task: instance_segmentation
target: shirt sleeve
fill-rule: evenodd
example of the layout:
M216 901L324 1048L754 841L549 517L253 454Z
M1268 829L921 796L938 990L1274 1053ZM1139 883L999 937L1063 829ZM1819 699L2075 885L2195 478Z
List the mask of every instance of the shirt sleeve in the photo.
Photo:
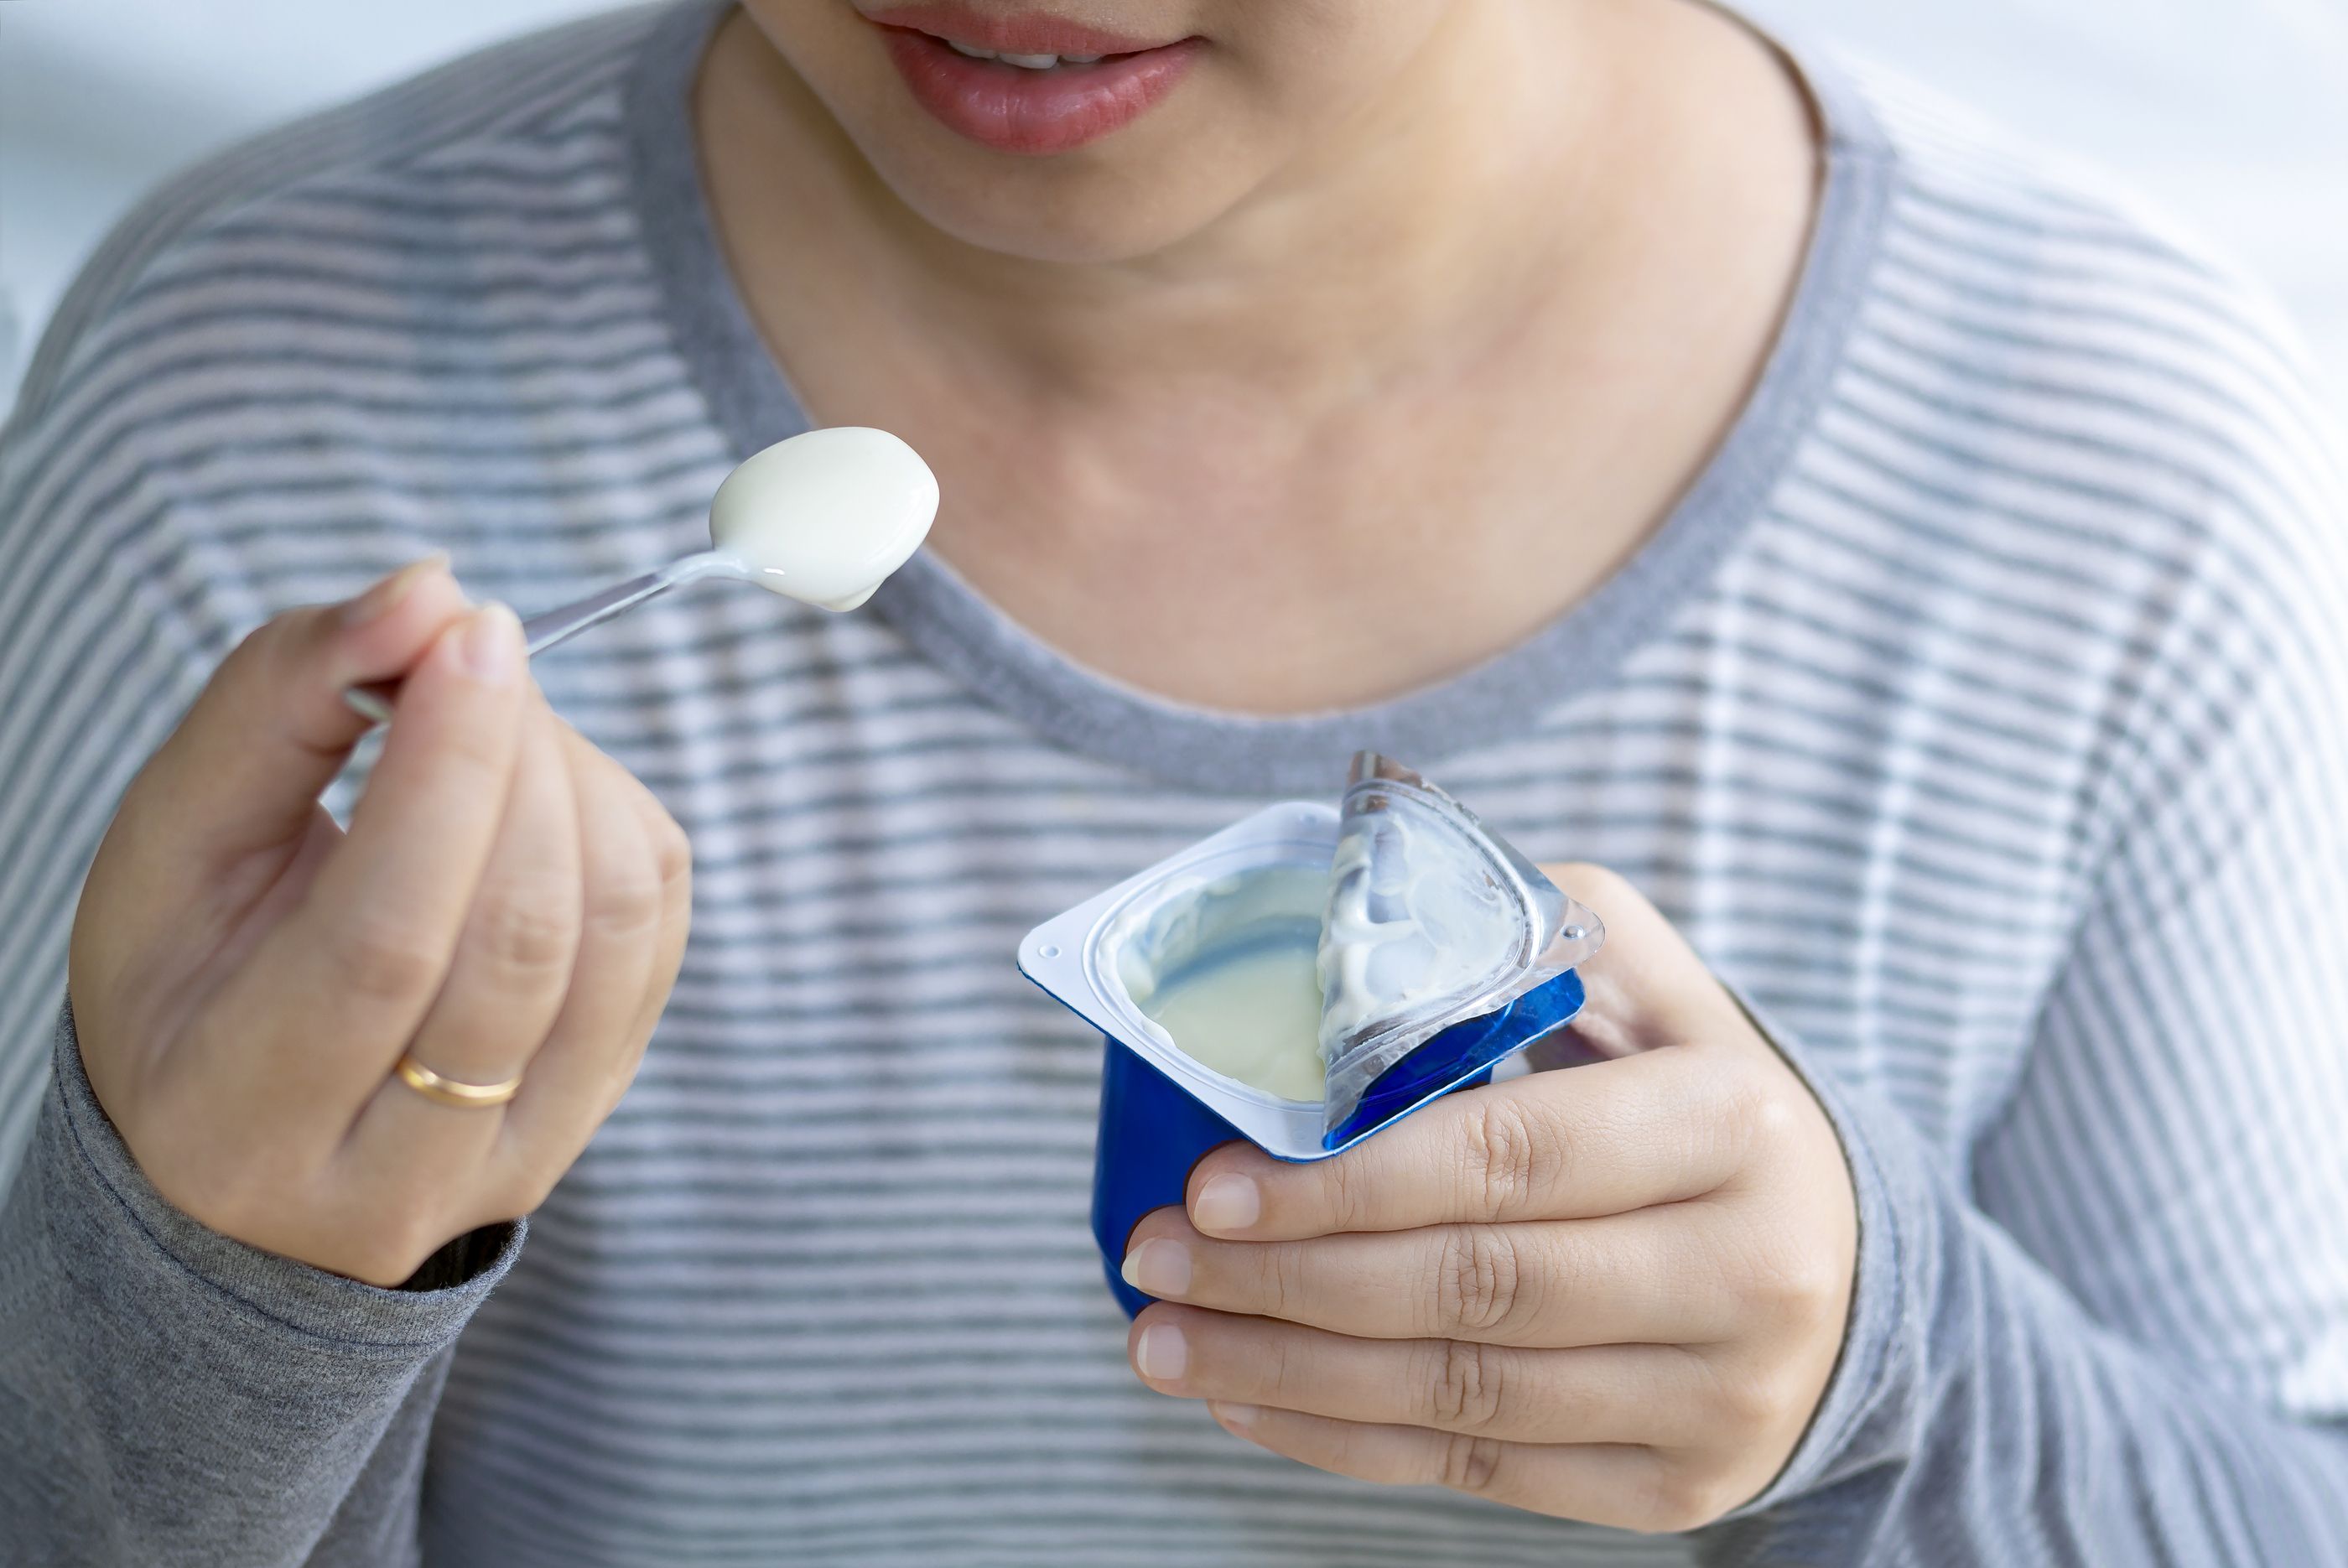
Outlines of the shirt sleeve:
M519 1252L520 1226L499 1226L455 1243L415 1284L439 1287L386 1290L326 1274L218 1235L174 1209L147 1184L88 1088L68 1019L58 1030L52 1078L31 1147L0 1219L0 1517L12 1521L12 1545L42 1563L293 1568L303 1563L393 1565L415 1561L422 1456L430 1414L456 1337Z
M2147 672L2124 734L2128 756L2064 963L2043 997L2033 1047L2003 1117L1970 1147L1969 1170L1952 1171L1882 1097L1807 1068L1798 1042L1779 1040L1838 1121L1859 1189L1859 1280L1841 1363L1811 1431L1783 1477L1718 1539L1716 1561L1771 1563L2301 1564L2348 1561L2348 586L2340 487L2319 453L2301 484L2271 471L2260 493L2285 498L2263 514L2219 518L2167 621L2167 656Z
M202 532L176 516L171 475L204 438L159 389L154 363L183 349L142 317L139 291L111 246L91 269L112 301L67 303L73 341L47 343L0 449L0 1559L53 1564L391 1564L415 1561L422 1458L449 1346L520 1246L520 1227L499 1227L451 1244L407 1290L376 1290L240 1244L178 1212L148 1184L91 1092L64 1006L67 946L80 882L124 788L260 606L222 594Z

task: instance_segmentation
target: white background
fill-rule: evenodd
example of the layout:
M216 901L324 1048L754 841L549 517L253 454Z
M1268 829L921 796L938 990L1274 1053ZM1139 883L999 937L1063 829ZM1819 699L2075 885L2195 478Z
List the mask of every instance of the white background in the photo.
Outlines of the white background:
M2348 395L2348 4L2341 0L1755 0L1771 19L1849 46L1962 98L1998 119L2099 163L2207 237L2281 294L2316 353L2321 373L2343 407ZM501 35L603 6L592 0L0 0L0 405L5 405L40 325L81 259L124 207L155 181L203 151L296 112L341 98Z

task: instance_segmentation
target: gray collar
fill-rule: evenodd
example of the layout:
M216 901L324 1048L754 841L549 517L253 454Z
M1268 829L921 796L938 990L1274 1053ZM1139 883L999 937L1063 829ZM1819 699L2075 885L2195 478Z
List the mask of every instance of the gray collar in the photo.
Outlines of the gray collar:
M1375 749L1430 769L1457 752L1523 733L1541 713L1611 679L1626 655L1695 599L1771 495L1824 400L1866 289L1890 179L1890 153L1869 108L1839 73L1805 58L1799 67L1828 127L1825 185L1797 295L1756 387L1725 439L1669 517L1609 580L1534 635L1466 673L1375 705L1323 714L1265 718L1166 702L1079 665L1034 637L927 552L915 556L870 604L929 660L1054 742L1156 779L1228 795L1330 794L1355 749ZM705 200L687 105L701 54L732 0L680 0L652 27L625 87L633 196L675 347L726 438L742 457L810 425L761 339L726 267Z

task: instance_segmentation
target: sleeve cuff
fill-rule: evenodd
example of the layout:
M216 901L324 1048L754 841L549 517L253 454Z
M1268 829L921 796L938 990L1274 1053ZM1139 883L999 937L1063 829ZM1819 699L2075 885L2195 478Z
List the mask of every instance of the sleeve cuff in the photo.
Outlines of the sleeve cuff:
M57 1029L50 1100L28 1157L49 1200L46 1216L56 1265L72 1274L88 1300L174 1296L194 1315L215 1320L217 1326L276 1331L299 1336L315 1347L391 1354L399 1359L430 1355L452 1341L516 1260L524 1237L524 1222L484 1228L449 1243L404 1288L376 1287L250 1246L210 1229L171 1205L147 1181L95 1096L83 1067L69 1006Z

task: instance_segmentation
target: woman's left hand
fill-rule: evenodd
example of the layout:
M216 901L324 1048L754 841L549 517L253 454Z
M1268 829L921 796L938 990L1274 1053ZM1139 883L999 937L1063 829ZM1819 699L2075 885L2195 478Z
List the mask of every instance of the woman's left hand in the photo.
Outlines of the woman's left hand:
M1573 1034L1609 1060L1450 1096L1332 1161L1285 1165L1242 1143L1217 1149L1191 1174L1185 1208L1157 1211L1135 1229L1124 1271L1128 1283L1160 1299L1136 1320L1128 1348L1141 1379L1160 1393L1203 1399L1226 1429L1276 1452L1344 1475L1395 1484L1441 1484L1526 1510L1637 1530L1678 1532L1709 1523L1760 1493L1790 1457L1827 1386L1841 1345L1856 1260L1855 1198L1836 1131L1812 1095L1659 913L1612 872L1574 865L1550 873L1607 923L1606 947L1582 969L1589 999Z

